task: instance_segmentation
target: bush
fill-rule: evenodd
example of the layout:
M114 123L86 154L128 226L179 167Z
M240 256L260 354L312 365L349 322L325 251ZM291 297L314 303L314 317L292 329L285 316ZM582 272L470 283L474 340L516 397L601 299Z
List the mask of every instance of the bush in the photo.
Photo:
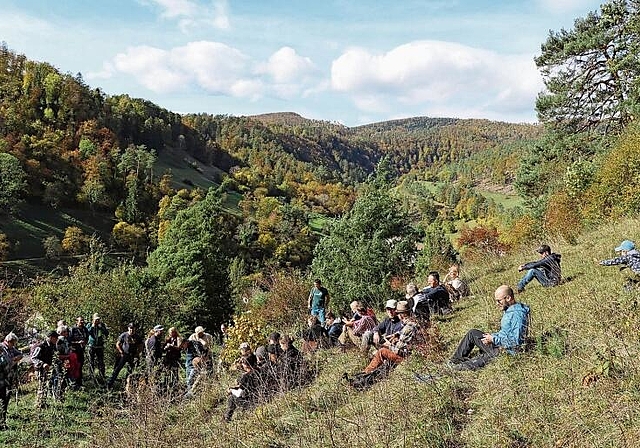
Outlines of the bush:
M504 256L510 247L500 241L500 236L498 230L494 227L478 226L474 228L465 227L461 231L458 240L458 244L462 253L465 257L473 259L488 256Z
M239 347L241 343L248 342L253 351L260 345L265 345L268 341L269 330L267 329L264 318L258 313L247 311L235 317L234 324L228 328L225 346L220 355L220 359L224 365L229 366L240 356Z
M57 237L53 236L49 236L42 240L43 247L45 251L45 257L49 259L58 259L63 251L62 246L60 241Z
M575 244L582 228L580 214L575 201L566 192L556 192L550 197L544 219L544 227L548 235L562 238L570 244Z
M595 173L595 180L587 191L588 202L585 207L590 210L591 215L609 216L616 217L634 214L640 212L640 172L638 168L640 164L640 125L635 124L629 127L621 137L617 144L607 155L603 162L601 168Z
M11 246L6 234L2 233L0 233L0 261L2 261L6 260L9 254Z

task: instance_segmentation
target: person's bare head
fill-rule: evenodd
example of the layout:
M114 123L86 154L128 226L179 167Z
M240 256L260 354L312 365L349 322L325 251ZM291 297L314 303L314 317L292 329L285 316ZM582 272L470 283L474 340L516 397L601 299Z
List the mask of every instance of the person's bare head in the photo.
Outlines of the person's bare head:
M494 294L495 300L497 305L503 309L505 309L512 305L515 302L513 289L507 285L502 285L497 288Z

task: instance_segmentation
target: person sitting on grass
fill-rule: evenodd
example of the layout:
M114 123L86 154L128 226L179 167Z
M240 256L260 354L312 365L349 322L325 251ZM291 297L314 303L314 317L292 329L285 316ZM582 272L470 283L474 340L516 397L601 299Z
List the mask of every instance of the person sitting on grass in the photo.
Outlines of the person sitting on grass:
M450 301L449 293L446 289L440 282L439 273L436 271L431 271L428 276L428 286L422 289L421 293L414 297L414 306L413 310L417 317L427 320L434 315L447 315L453 312Z
M318 320L317 316L311 315L307 318L308 329L303 332L302 337L303 341L302 349L303 353L313 352L320 348L327 348L330 344L325 330ZM326 315L324 319L327 319Z
M540 260L529 262L518 267L519 272L526 270L527 272L517 284L517 293L524 292L526 285L535 278L542 286L547 287L556 286L560 284L561 280L561 254L552 253L550 246L543 244L535 250L540 256Z
M243 357L240 361L240 368L242 373L236 384L228 389L228 393L227 408L223 416L223 422L230 422L236 408L247 409L256 404L258 395L258 390L260 383L260 379L255 367L251 365L247 358Z
M494 294L496 304L503 310L500 330L494 333L487 333L477 329L469 330L460 343L449 363L454 370L476 370L484 366L504 351L510 354L515 354L518 348L525 343L528 330L530 311L529 306L515 301L513 289L506 285L501 285ZM480 350L479 355L470 358L469 356L476 347Z
M364 370L365 373L371 373L386 361L394 365L402 362L411 353L411 343L417 335L419 328L417 321L411 317L411 310L406 301L401 301L397 303L396 312L402 322L403 326L400 332L396 333L386 338L381 347Z
M362 337L366 331L370 331L377 325L377 321L375 318L375 314L369 312L366 306L360 301L352 302L352 310L355 306L354 319L351 320L345 323L343 331L339 338L342 349L346 347L348 341L351 341L356 347L361 348L362 342Z
M631 289L640 283L640 253L636 250L634 241L624 240L619 246L615 248L615 252L620 252L620 256L612 259L603 260L599 262L600 265L605 266L622 265L621 270L628 268L632 271L634 277L630 277L625 284L625 289Z
M449 294L451 299L457 300L461 298L469 295L469 289L468 285L459 278L459 267L456 263L449 268L448 272L444 278L443 283Z
M385 303L385 310L387 314L387 317L381 321L378 325L371 330L366 331L363 335L361 349L364 354L368 354L370 347L372 346L379 348L384 344L385 339L396 333L400 332L403 326L402 322L396 311L397 301L392 298Z
M325 327L325 332L329 339L331 346L340 346L339 338L343 328L343 324L341 320L336 318L333 312L328 312L326 316Z

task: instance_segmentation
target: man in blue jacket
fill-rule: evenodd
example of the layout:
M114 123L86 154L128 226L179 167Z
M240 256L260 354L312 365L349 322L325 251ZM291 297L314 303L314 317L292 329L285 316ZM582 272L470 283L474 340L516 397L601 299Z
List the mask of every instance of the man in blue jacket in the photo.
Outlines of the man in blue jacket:
M494 293L496 303L503 311L500 330L494 333L486 333L476 329L470 330L461 341L455 353L449 362L455 370L474 370L480 368L504 351L510 354L515 354L518 347L524 343L527 335L530 309L527 305L515 301L513 289L506 285L502 285ZM481 352L476 356L468 358L475 347Z

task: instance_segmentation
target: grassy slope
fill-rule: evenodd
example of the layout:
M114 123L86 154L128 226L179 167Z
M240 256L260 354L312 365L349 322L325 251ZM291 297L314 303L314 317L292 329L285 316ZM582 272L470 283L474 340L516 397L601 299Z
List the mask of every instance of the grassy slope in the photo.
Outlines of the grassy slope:
M38 439L42 446L60 446L61 440L78 439L104 446L245 447L318 447L322 446L377 447L427 446L432 447L611 447L634 446L640 435L640 383L638 355L639 312L636 303L640 292L628 293L621 291L623 275L614 267L599 267L594 259L612 256L612 248L625 238L635 238L640 221L630 219L584 235L576 246L551 242L553 248L562 255L566 284L548 290L534 283L518 299L531 305L533 313L532 337L539 340L545 335L561 334L517 357L503 356L479 372L449 373L439 361L449 355L468 328L496 329L501 315L493 303L493 290L502 283L514 285L519 277L516 268L524 260L535 259L535 254L528 252L465 266L464 273L476 295L458 304L456 314L450 319L436 323L446 348L427 360L415 355L396 369L387 380L365 393L352 392L339 378L344 371L354 372L363 368L366 362L353 353L323 352L318 355L319 377L310 387L288 393L253 411L239 412L228 426L219 421L225 406L225 388L234 381L233 375L225 373L194 401L173 403L146 401L127 409L104 410L90 419L81 411L66 417L72 436L65 435L52 423L52 436ZM22 430L0 434L0 441L19 447L38 428L32 423L24 423ZM414 372L444 372L444 377L427 385L414 381ZM92 396L88 409L96 409L104 396ZM55 408L44 414L53 419ZM9 414L15 415L13 404ZM583 384L585 377L593 380Z

